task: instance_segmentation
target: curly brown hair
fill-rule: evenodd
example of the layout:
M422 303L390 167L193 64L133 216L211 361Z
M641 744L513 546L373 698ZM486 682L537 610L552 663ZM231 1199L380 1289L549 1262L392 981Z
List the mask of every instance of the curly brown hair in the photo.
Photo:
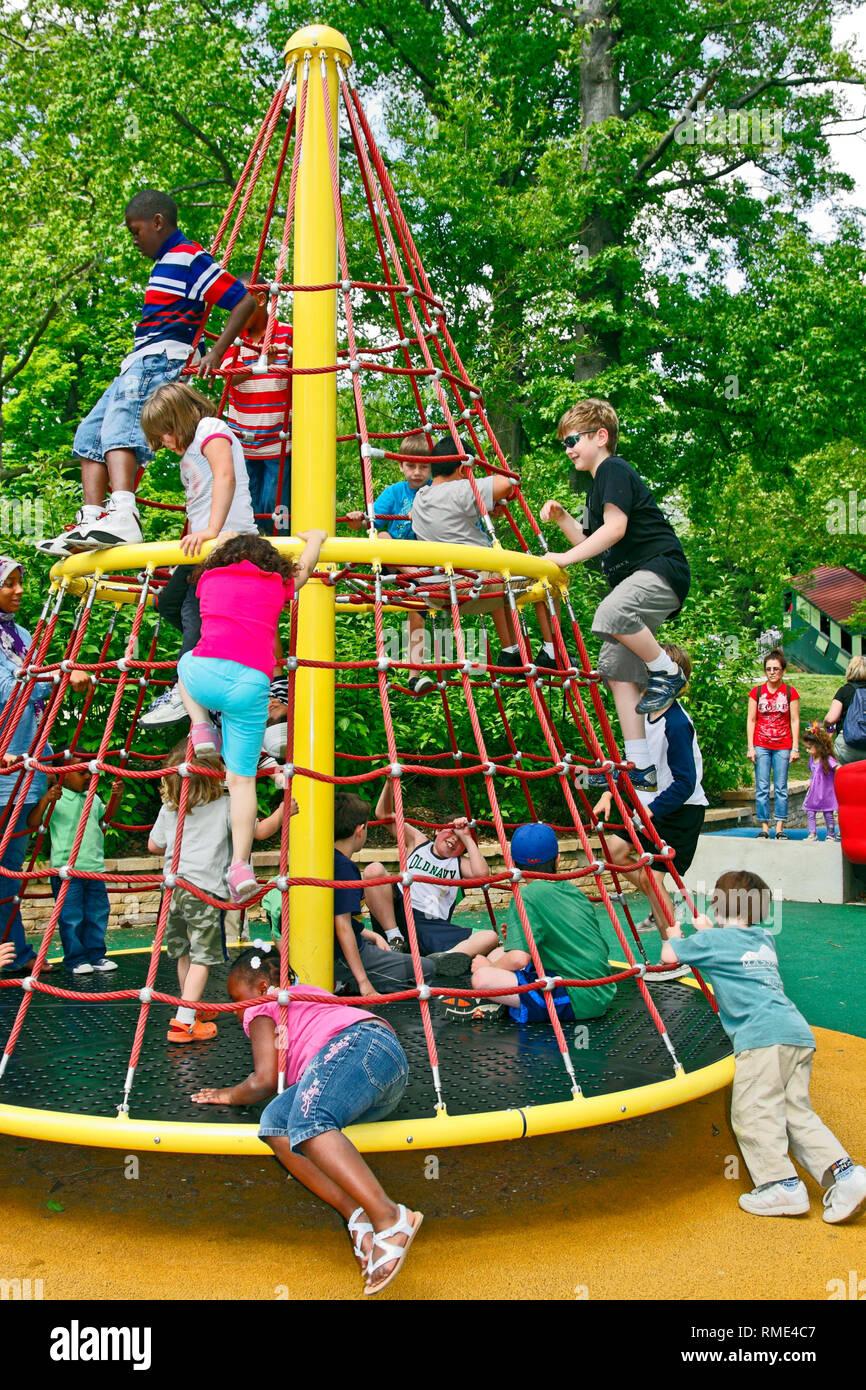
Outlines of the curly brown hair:
M215 801L223 795L224 785L222 778L210 778L197 773L190 773L187 811L191 811L194 807ZM178 811L182 787L181 777L175 770L160 779L161 799L173 811ZM166 757L164 765L167 769L175 769L186 761L187 741L184 737ZM195 762L198 766L222 773L224 769L221 759L215 755L195 755Z
M205 571L229 566L247 560L262 571L277 573L286 582L296 578L297 566L295 561L284 558L268 539L255 533L231 536L219 543L204 562L194 570L191 582L195 583Z
M830 759L833 752L834 738L829 732L814 721L810 728L803 736L802 741L807 748L814 751L812 755L820 760L823 772L826 776L831 772Z

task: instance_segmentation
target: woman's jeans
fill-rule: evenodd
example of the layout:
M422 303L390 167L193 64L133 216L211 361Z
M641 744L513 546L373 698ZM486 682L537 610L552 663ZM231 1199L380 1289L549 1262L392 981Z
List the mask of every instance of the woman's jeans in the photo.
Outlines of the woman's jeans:
M770 823L769 804L770 782L771 767L774 786L774 820L783 822L787 820L788 804L788 771L791 753L790 749L774 750L759 747L755 748L756 808L756 820L760 823Z

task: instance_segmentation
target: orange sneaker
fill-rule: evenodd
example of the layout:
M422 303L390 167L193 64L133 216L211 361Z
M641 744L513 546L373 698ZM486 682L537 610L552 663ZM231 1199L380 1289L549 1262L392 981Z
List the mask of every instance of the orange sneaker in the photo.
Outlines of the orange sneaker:
M193 1024L185 1024L176 1019L171 1019L166 1039L170 1042L183 1044L213 1039L217 1033L216 1025L211 1022L201 1022L198 1018Z

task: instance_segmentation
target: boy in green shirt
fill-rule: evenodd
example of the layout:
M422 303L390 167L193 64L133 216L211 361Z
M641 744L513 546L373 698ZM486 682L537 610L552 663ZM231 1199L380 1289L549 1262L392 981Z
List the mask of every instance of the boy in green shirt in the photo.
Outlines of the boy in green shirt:
M58 919L65 965L74 975L89 975L95 971L106 972L117 969L116 963L106 957L106 932L109 916L109 901L105 884L97 880L70 878ZM27 820L28 829L37 830L50 806L51 866L55 870L67 867L84 808L90 773L85 769L72 769L61 774L62 781L49 789L31 811ZM73 870L105 873L104 836L101 821L106 809L99 796L95 794ZM52 893L58 898L64 878L55 872L51 878ZM84 761L87 756L78 749L72 756Z
M538 953L547 972L566 979L589 980L603 978L610 973L606 943L597 923L595 909L574 882L535 879L521 884L521 895ZM512 1018L521 1023L549 1020L542 989L515 994L514 988L537 980L516 906L513 902L504 919L507 931L505 947L472 959L472 984L477 990L501 989L496 998L476 1001L473 1012L506 1005ZM560 853L555 832L548 824L534 822L519 826L512 837L511 854L516 868L550 874L559 872ZM587 987L558 985L553 992L554 1006L563 1022L603 1017L615 994L616 986L612 983Z

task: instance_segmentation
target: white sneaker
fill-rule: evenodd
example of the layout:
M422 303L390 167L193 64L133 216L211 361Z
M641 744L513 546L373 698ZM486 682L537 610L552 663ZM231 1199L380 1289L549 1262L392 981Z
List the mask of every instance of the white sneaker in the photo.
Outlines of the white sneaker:
M81 528L82 534L80 544L82 549L92 551L123 544L137 545L142 543L143 537L138 512L133 508L124 508L116 506L111 498L104 516L87 526Z
M139 720L139 726L147 728L159 727L177 722L189 717L179 693L178 685L176 683L155 699Z
M84 975L93 973L94 967L88 962L84 962L72 968L71 973L74 975Z
M659 972L648 973L645 977L645 983L650 984L661 982L666 982L684 977L690 973L690 966L683 964Z
M811 833L806 836L806 842L814 843L818 842L818 835L815 833Z
M847 1178L838 1181L825 1192L822 1199L824 1207L823 1221L833 1224L841 1223L857 1215L866 1205L866 1168L858 1164Z
M76 514L75 523L55 537L44 539L36 543L35 549L45 555L55 558L65 558L85 548L88 530L97 523L85 520L83 510L79 509ZM104 510L98 518L99 522L105 514Z
M808 1214L810 1208L808 1192L803 1182L799 1181L795 1189L788 1189L779 1182L747 1194L739 1195L739 1207L752 1214L762 1216L792 1216Z
M106 957L104 957L92 963L93 971L103 973L113 971L118 968L117 963Z

